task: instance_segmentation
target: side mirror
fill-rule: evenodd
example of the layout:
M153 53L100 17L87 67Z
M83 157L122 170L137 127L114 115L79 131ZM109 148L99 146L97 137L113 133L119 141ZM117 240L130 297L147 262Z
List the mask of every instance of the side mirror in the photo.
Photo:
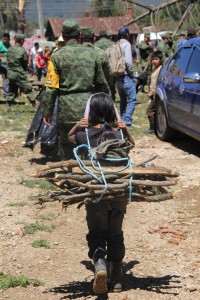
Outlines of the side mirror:
M189 74L185 74L183 77L183 82L188 83L200 83L200 74L196 73L187 73Z

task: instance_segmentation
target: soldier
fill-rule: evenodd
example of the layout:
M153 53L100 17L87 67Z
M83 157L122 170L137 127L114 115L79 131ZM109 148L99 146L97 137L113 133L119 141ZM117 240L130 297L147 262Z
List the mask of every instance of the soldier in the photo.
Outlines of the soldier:
M147 74L147 86L150 86L151 76L151 54L153 50L153 48L152 44L150 40L150 33L144 33L144 41L141 41L138 47L140 52L141 62L141 67L143 71Z
M112 97L113 100L115 100L115 88L114 81L110 67L109 62L108 56L107 55L103 49L96 47L96 43L94 46L94 29L90 27L83 27L85 28L81 28L81 36L82 44L91 48L93 48L97 55L101 64L104 74L105 77L109 87Z
M38 93L39 92L32 92L32 86L27 77L28 60L28 56L26 51L23 47L24 39L25 41L25 36L22 34L17 34L15 38L15 46L9 48L8 53L7 51L8 61L8 77L10 81L9 90L9 94L7 98L9 107L10 107L13 100L17 97L18 93L18 89L19 89L24 93L26 94L33 107L35 108L36 104L36 103L35 99Z
M60 137L61 155L62 160L72 157L72 149L68 139L68 133L71 128L84 112L85 105L90 95L97 92L102 92L109 93L108 85L106 81L99 61L95 52L91 49L80 44L80 30L78 22L74 20L67 20L63 22L62 31L63 38L65 42L65 46L55 52L50 61L48 67L48 71L46 79L46 89L43 95L44 110L43 111L44 121L48 126L50 123L56 97L59 95L58 129Z
M109 39L107 30L103 29L99 31L99 35L100 39L96 42L95 41L95 46L100 48L104 50L106 50L106 49L114 44L114 42Z
M168 60L170 56L172 56L174 52L175 52L177 47L176 42L173 41L173 38L171 34L167 32L161 35L162 41L159 42L157 47L156 50L158 50L162 52L163 54L163 61L164 63Z
M7 52L8 50L11 46L10 41L10 37L9 33L4 33L3 36L2 40L0 43L0 74L2 74L3 80L3 96L6 98L8 96L9 88L9 80L7 76L7 67L8 69L7 60Z
M144 41L142 41L140 42L138 47L140 52L140 56L142 61L141 60L141 65L143 70L147 68L149 64L149 62L150 58L149 60L150 55L153 50L152 43L150 41L150 33L144 33Z

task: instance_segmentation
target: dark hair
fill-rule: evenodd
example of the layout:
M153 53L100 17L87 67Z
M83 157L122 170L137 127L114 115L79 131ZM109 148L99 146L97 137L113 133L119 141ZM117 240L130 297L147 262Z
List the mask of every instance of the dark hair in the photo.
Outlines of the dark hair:
M9 38L10 40L10 36L9 33L5 33L4 32L3 37Z
M90 125L93 126L94 126L100 123L102 124L109 123L107 124L112 124L116 121L116 117L113 99L107 94L103 93L98 93L93 95L90 101L89 121Z
M152 59L156 57L158 57L161 61L163 58L163 53L161 51L157 50L158 51L153 51L151 55L151 59Z
M34 44L35 48L37 46L39 46L39 44L40 43L36 42Z
M97 141L97 145L98 145L107 140L114 139L115 137L113 130L112 132L112 127L108 124L104 124L102 128L101 127L101 131L97 134L100 134L100 136L98 140Z

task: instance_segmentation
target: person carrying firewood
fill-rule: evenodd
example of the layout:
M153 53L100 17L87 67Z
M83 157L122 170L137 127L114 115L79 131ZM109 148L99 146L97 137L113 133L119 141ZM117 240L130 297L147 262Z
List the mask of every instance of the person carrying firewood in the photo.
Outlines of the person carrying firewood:
M107 277L106 258L110 265L110 287L113 292L122 292L122 263L125 253L124 237L123 236L122 225L128 201L105 201L101 200L99 201L86 204L86 217L88 228L88 233L86 237L89 249L88 255L93 261L95 269L95 274L93 286L93 291L97 294L103 294L107 292ZM104 93L97 93L90 97L88 118L81 119L70 131L68 135L69 140L75 144L80 145L89 143L92 149L105 141L113 139L118 140L122 139L120 129L122 130L124 138L126 138L129 142L130 149L134 147L135 143L133 138L128 131L124 121L120 120L117 121L117 117L113 99L108 95Z

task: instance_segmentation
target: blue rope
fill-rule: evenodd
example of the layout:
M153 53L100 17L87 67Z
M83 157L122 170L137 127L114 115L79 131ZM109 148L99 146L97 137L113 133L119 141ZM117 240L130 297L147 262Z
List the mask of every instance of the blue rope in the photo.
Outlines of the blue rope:
M82 148L84 148L88 150L89 151L91 148L89 137L88 128L85 128L86 137L87 141L87 144L84 144L80 145L73 149L74 155L82 171L90 175L99 182L104 184L105 185L103 190L102 193L99 198L92 202L97 203L102 199L108 188L108 184L105 177L104 173L113 173L113 171L111 170L107 170L103 169L99 161L94 158L95 154L95 150L92 155L88 153L88 157L94 170L95 170L101 173L101 178L97 176L87 167L79 156L78 154L78 150ZM127 161L127 164L123 167L116 171L114 172L117 173L121 172L129 167L131 172L132 172L132 165L129 157L125 158L112 158L106 157L108 158L102 158L102 160L107 161L116 162L123 161ZM130 203L132 200L132 182L133 176L131 176L129 180L129 195L128 202ZM122 139L124 139L124 137L122 129L120 129L120 134L121 132ZM94 160L96 160L97 165L96 166Z

